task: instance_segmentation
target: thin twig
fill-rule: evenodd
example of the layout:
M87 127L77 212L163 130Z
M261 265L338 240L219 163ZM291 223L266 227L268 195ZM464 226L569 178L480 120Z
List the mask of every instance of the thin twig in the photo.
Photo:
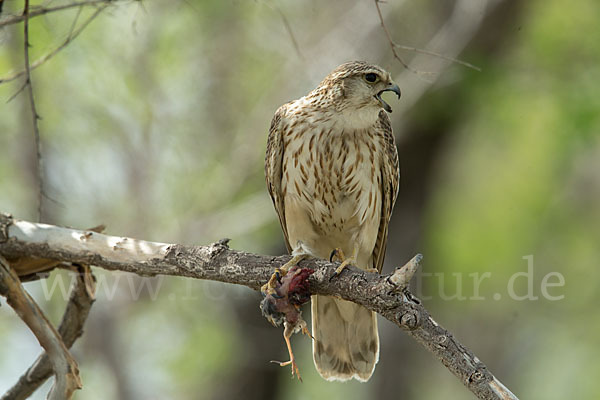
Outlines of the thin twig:
M480 72L481 68L467 62L459 60L455 58L449 57L442 54L414 47L397 44L393 39L386 25L379 5L383 1L379 0L374 0L381 26L389 42L394 58L400 62L403 67L412 72L418 74L422 74L426 72L416 70L411 67L405 62L402 59L397 52L397 49L401 49L411 51L436 57L452 62L457 63Z
M381 26L385 33L390 44L394 58L398 60L403 67L414 73L418 73L418 71L414 70L406 63L400 58L396 51L392 37L384 21L382 13L379 4L379 0L374 0Z
M414 47L402 45L393 42L393 46L401 49L411 51L422 54L429 55L443 59L452 62L459 64L479 72L483 69L472 64L461 60L438 53L431 51Z
M56 55L74 40L75 40L82 31L109 5L103 5L96 9L96 11L89 17L76 29L71 31L67 38L58 47L35 61L30 66L30 70L34 70ZM2 78L0 78L0 84L12 81L22 76L27 73L25 69ZM14 94L11 99L15 97Z
M25 83L27 90L29 99L29 103L32 115L32 119L35 143L36 147L36 166L38 182L38 221L42 223L43 215L44 178L43 162L39 128L38 121L40 117L37 111L34 97L29 58L29 49L30 45L29 40L29 0L25 0L23 15L24 17L24 58L26 79Z
M274 6L275 9L279 14L282 20L284 26L291 40L296 52L300 59L304 58L300 50L300 48L294 34L290 24L286 16L283 12L278 6Z
M67 9L104 3L113 3L117 0L89 0L87 1L79 1L59 6L46 8L41 8L33 10L30 10L29 17L30 18ZM0 27L15 24L24 21L25 17L22 15L15 15L0 22Z
M83 9L83 6L81 6L77 8L77 12L75 18L74 18L69 31L67 38L71 38L79 20L79 18Z
M19 89L12 95L9 97L6 103L8 103L10 102L15 98L24 90L27 85L27 82L23 82L23 83Z
M187 246L145 241L131 238L110 236L83 230L77 230L17 220L9 216L0 214L0 254L10 257L44 257L62 261L94 265L105 269L123 271L145 276L164 275L179 276L238 284L257 290L269 279L275 267L279 267L290 260L289 256L276 257L231 250L224 241L207 246ZM312 294L335 296L361 305L381 315L402 329L438 359L478 398L488 400L513 400L517 399L487 368L474 354L432 318L421 302L411 294L388 281L392 275L382 275L361 271L351 266L335 279L329 280L339 264L313 259L301 262L301 266L309 266L315 271L309 279ZM411 262L417 264L418 257Z
M299 58L304 59L299 46L292 29L290 24L285 14L279 6L270 4L269 2L265 1L264 4L272 10L278 13L281 19L285 29L288 35Z

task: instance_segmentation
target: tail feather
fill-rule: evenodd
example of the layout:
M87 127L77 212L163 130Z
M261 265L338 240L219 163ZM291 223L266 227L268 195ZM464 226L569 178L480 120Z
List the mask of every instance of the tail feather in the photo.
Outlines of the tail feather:
M376 314L363 307L347 301L325 296L312 296L312 333L314 337L313 346L313 357L316 368L322 377L328 380L339 380L344 381L354 378L360 381L367 381L371 376L379 357L379 340L378 336Z

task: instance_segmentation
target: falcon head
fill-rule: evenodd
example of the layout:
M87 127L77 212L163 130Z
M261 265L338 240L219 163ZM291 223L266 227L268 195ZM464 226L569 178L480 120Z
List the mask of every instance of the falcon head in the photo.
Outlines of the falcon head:
M335 98L337 104L342 104L345 109L351 109L361 110L367 108L371 108L378 113L381 108L388 112L392 112L390 105L383 100L381 96L385 91L393 91L400 99L401 93L400 88L393 82L390 74L379 66L360 61L355 61L342 64L332 71L321 83L317 89L327 90L331 96Z

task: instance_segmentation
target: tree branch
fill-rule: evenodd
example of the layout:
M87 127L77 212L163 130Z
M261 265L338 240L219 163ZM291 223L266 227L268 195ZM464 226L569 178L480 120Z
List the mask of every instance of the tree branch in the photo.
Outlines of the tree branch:
M0 256L0 294L6 297L8 303L28 326L48 355L49 362L55 375L55 382L48 396L48 400L55 400L70 399L75 389L81 388L81 382L78 367L76 362L69 352L55 328L50 323L30 295L24 290L16 273L10 266L4 257Z
M118 0L89 0L85 1L75 1L75 2L53 7L42 7L30 10L29 19L34 17L68 9L86 6L89 6L103 4L114 3ZM25 15L12 15L5 19L0 22L0 27L15 24L21 22L25 20Z
M37 68L58 54L62 50L69 45L72 41L76 39L79 34L109 5L107 4L103 4L96 9L93 14L89 17L75 29L75 25L65 40L58 46L29 65L29 72ZM27 72L27 68L24 69L0 78L0 84L12 81L26 74ZM105 0L101 3L107 2ZM14 94L11 99L15 97Z
M10 257L34 256L70 262L94 265L105 269L124 271L146 276L163 275L179 276L239 284L257 290L267 281L274 269L289 260L289 256L265 256L230 249L225 240L206 246L188 246L151 242L130 238L105 235L90 231L70 229L18 220L6 215L0 215L0 254ZM329 280L338 264L313 259L299 263L316 271L310 276L311 294L336 296L356 303L378 313L401 328L441 361L466 387L480 399L517 399L487 368L472 352L463 345L448 331L436 323L418 299L405 289L389 282L401 283L406 280L406 269L414 268L417 259L412 260L403 271L388 275L371 274L350 266L337 279Z
M29 49L30 45L29 40L29 0L25 0L23 13L24 21L24 50L25 76L26 74L25 86L28 90L28 95L30 107L32 114L32 118L33 130L36 148L36 164L38 184L38 219L41 223L43 216L44 179L44 174L42 162L41 145L38 121L40 118L36 107L33 90L33 86L31 78L31 73L29 55Z
M85 266L78 266L79 273L76 276L75 283L73 287L61 322L58 331L66 347L70 348L74 343L83 333L83 327L95 298L93 284L90 283L90 278L93 282L93 277L89 271L89 267ZM48 354L43 352L32 365L6 393L0 397L0 400L23 400L31 396L52 374L52 366L49 359Z
M400 49L414 52L440 58L451 62L459 64L477 71L481 72L482 69L470 63L432 51L410 46L402 45L399 44L394 41L391 34L386 25L380 7L381 0L374 0L374 1L380 24L385 34L390 45L391 50L394 57L404 68L414 73L423 73L414 69L406 63L403 60L395 50Z

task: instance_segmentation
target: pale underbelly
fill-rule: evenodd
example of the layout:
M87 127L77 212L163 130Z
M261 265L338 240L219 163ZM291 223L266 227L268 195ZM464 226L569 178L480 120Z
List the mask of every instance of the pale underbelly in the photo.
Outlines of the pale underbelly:
M381 211L379 198L374 201L377 195L373 194L372 205L368 207L365 215L361 215L361 202L368 202L368 198L357 201L355 196L346 196L340 195L337 202L316 196L311 198L310 194L299 194L293 192L287 194L285 200L285 210L288 235L292 249L302 245L306 251L316 257L325 259L329 258L332 251L337 248L342 249L347 258L357 251L357 266L364 268L372 268L371 256L375 245L379 228Z
M348 257L357 251L357 265L362 268L370 268L372 264L372 254L377 238L381 216L382 195L381 190L381 152L365 132L355 132L344 135L332 133L321 134L317 131L306 131L304 140L290 141L282 159L282 186L286 226L291 247L296 250L301 243L313 255L320 258L328 258L335 248L341 248Z

